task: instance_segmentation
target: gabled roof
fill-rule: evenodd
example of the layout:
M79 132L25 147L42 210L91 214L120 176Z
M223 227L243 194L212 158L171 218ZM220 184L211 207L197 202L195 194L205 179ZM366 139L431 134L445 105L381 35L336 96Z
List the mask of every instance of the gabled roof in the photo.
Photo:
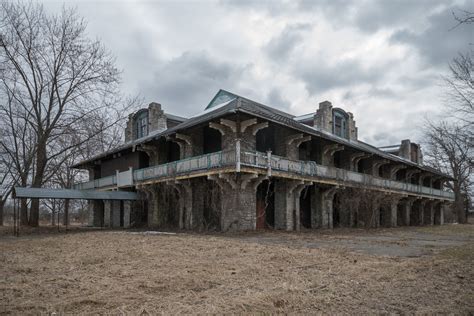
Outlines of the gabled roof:
M224 103L226 103L234 99L238 98L238 96L232 93L222 89L221 88L215 96L214 96L206 107L205 110L207 110L220 105Z
M207 106L205 111L173 127L161 132L152 132L145 137L128 142L114 149L91 158L74 165L73 167L80 167L107 156L138 145L144 143L166 136L171 135L179 131L204 123L231 113L241 112L267 120L275 123L280 124L311 135L316 136L356 149L379 156L379 157L406 164L446 177L451 178L451 177L439 171L427 166L420 165L409 160L383 151L376 147L357 140L350 140L342 138L313 126L309 126L298 121L298 117L259 103L243 97L221 89Z

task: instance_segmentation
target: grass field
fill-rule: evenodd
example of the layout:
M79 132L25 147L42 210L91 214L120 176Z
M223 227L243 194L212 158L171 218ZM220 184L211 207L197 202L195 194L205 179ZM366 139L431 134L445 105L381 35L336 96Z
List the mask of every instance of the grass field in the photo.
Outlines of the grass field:
M474 312L474 225L447 225L442 227L404 228L377 230L342 230L294 233L272 232L257 232L234 234L158 234L135 231L88 231L76 230L70 234L56 233L29 234L19 238L11 237L4 227L0 239L0 314L72 313L76 314L201 313L250 313L267 312L312 313L316 312L353 314L368 313L454 313L468 314Z

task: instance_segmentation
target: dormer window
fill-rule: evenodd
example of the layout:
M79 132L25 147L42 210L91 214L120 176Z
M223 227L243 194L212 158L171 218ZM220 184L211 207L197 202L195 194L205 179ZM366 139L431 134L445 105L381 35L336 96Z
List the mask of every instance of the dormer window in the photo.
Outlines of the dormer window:
M340 137L347 138L348 138L347 119L347 115L341 111L340 111L336 109L333 112L333 134Z
M148 135L148 113L147 111L143 111L138 113L137 114L135 122L136 121L137 138L140 138Z

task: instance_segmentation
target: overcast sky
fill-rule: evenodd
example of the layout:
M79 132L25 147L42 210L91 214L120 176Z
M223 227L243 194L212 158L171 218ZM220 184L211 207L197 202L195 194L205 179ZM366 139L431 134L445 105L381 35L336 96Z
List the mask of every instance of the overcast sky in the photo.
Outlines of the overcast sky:
M117 58L117 64L123 71L123 90L131 94L140 94L147 103L154 101L161 103L167 113L188 116L201 112L220 87L257 101L297 115L314 112L321 101L328 100L335 106L354 113L361 139L375 145L394 144L405 138L419 140L417 129L424 116L440 114L447 103L443 97L442 75L447 73L449 61L459 52L465 52L474 41L473 27L462 26L452 29L456 24L452 14L460 9L474 11L474 0L396 0L374 1L368 0L254 1L222 0L218 1L98 1L74 2L79 12L88 22L89 36L99 38ZM45 2L46 9L53 11L60 9L62 2Z

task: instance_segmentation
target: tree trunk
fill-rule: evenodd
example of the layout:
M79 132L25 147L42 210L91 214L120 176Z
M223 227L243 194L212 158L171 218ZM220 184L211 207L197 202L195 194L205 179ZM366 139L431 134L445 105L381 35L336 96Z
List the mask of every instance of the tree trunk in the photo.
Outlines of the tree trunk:
M51 212L51 226L54 227L55 225L55 213L53 209Z
M65 199L64 210L63 220L63 224L64 226L68 226L69 224L69 199Z
M456 183L455 182L454 189L455 197L454 208L454 212L456 215L458 223L462 224L467 223L467 218L465 209L464 196L461 191L461 190L460 186Z

